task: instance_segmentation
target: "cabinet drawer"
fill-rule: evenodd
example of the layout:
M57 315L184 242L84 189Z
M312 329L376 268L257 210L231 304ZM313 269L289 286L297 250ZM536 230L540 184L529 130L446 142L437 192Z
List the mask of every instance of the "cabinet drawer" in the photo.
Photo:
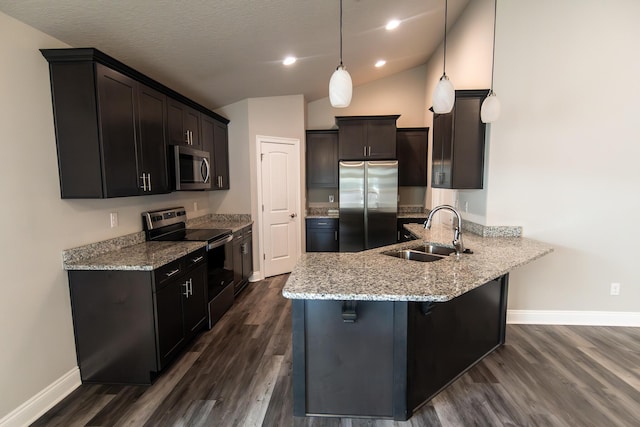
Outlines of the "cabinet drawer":
M157 285L165 284L164 283L171 279L179 276L183 273L185 269L184 264L184 258L182 258L171 262L155 270L155 275L157 290L161 287Z
M185 260L184 265L186 270L193 268L206 262L206 249L202 248L187 255L182 258Z
M338 218L307 218L306 221L307 228L333 229L337 229L338 225Z

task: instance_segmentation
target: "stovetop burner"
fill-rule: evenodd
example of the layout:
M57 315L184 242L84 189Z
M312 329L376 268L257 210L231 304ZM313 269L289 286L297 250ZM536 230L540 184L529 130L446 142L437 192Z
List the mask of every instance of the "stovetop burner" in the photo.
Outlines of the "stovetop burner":
M142 214L143 226L147 241L198 241L211 242L231 234L231 229L186 229L186 212L183 206L161 210L145 212Z

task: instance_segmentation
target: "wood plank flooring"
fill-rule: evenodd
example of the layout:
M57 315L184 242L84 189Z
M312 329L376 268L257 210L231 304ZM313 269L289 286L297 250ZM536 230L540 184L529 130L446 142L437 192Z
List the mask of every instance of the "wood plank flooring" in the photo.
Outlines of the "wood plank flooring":
M640 426L640 328L508 325L507 343L473 368L422 408L407 422L380 420L333 418L300 418L292 416L290 302L280 295L287 275L250 284L241 294L232 308L214 328L199 335L187 351L151 386L83 385L35 422L34 426L313 426L319 427L464 426Z

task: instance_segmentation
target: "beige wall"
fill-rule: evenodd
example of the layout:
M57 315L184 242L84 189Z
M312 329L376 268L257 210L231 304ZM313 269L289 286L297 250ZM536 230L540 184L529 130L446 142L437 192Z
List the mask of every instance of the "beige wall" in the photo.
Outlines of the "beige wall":
M299 139L300 144L301 179L300 184L304 189L304 119L305 103L302 95L252 98L218 109L218 112L231 120L229 131L230 182L231 186L230 191L210 193L211 209L218 213L250 213L254 221L255 236L259 235L260 220L258 205L257 170L257 156L256 137L260 135L264 136ZM254 239L254 263L255 279L260 278L262 259L259 240ZM304 212L304 200L301 196L300 213ZM304 236L300 222L299 233Z
M421 66L363 85L354 87L352 101L348 108L332 108L327 97L307 104L307 129L326 129L335 128L335 116L374 115L385 115L400 114L397 124L398 127L420 127L425 125L424 119L425 103L425 66ZM330 76L327 76L327 90Z
M468 200L470 213L462 214L467 218L491 225L522 225L526 236L551 243L556 248L553 254L514 271L511 278L509 309L640 312L640 281L634 264L639 231L628 218L640 209L640 198L636 196L640 181L637 160L640 156L640 132L636 118L640 111L634 98L640 94L640 56L633 54L640 32L635 17L640 16L640 2L619 0L614 2L569 0L562 2L548 0L535 2L499 2L496 47L495 90L502 103L502 117L488 127L486 189L460 192L444 191L443 200L454 202L458 198L460 207ZM458 89L488 87L490 80L490 47L493 1L479 0L471 3L450 34L447 59L447 72ZM442 69L441 51L427 65L427 100L431 94ZM609 296L610 282L622 283L620 296ZM484 52L471 61L471 52Z
M0 310L3 319L0 325L0 419L50 384L76 367L76 362L67 277L62 268L61 252L65 249L142 230L140 213L148 209L184 204L190 217L208 213L208 194L196 192L104 200L60 200L48 64L37 49L67 47L62 43L0 12L0 101L0 141L2 148L0 159L0 194L4 205L0 212L0 268L2 272ZM109 224L109 212L119 212L120 227L111 229ZM193 212L193 201L198 201L199 211Z

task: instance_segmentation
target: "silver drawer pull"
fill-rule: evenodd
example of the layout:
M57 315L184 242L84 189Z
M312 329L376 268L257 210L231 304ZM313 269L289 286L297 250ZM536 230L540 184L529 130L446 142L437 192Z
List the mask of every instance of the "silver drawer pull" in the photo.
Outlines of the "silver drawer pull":
M165 272L166 277L170 277L174 275L180 271L179 269L176 269L170 272L166 273Z
M193 261L191 262L196 263L204 259L204 257L202 256L200 256L194 259L191 260Z
M316 224L321 225L328 225L328 223L324 222L319 222Z

